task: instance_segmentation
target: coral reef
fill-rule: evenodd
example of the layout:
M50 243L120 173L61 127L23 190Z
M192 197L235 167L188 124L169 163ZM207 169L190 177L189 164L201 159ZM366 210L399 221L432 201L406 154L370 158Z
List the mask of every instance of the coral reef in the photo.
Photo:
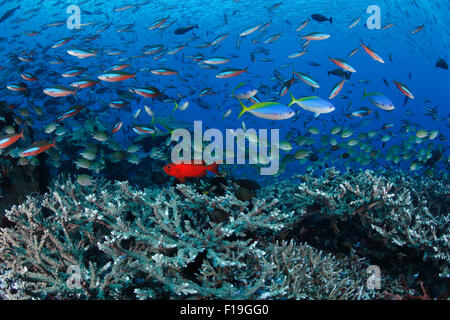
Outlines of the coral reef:
M353 233L365 235L367 244L367 239L378 244L370 254L379 258L389 252L402 253L406 258L413 257L422 261L423 266L428 265L438 274L432 275L447 280L450 276L450 249L448 240L450 235L450 219L448 207L450 207L448 178L434 179L395 172L375 173L371 171L360 172L356 175L350 172L341 174L333 170L328 170L323 177L315 178L308 176L303 176L304 182L298 188L300 192L294 195L303 206L315 207L319 208L319 213L330 220L335 229L339 229L338 225L353 223L355 227ZM363 255L367 256L370 246L365 245Z
M8 149L0 149L0 228L2 225L2 220L5 210L10 208L14 204L22 203L28 195L38 192L45 192L47 187L48 179L48 168L43 164L47 156L43 155L36 157L32 162L25 158L17 158L12 155L17 152L18 148L10 148ZM14 114L5 101L0 101L0 132L4 132L6 127L8 127L16 132L20 132L20 128L14 120ZM25 131L25 135L29 140L33 133L32 129L28 128Z
M370 299L410 297L417 296L425 286L408 288L416 279L411 279L411 274L422 270L423 259L434 274L425 287L437 279L448 280L448 179L409 178L401 173L379 174L369 171L340 173L330 168L323 177L300 176L290 181L246 193L246 201L242 201L242 193L231 183L220 187L220 195L210 192L199 192L193 184L179 184L174 187L137 189L124 182L112 182L101 178L91 186L81 186L68 177L60 177L48 193L28 198L23 204L11 208L6 214L10 226L0 229L0 296L9 299L193 299ZM380 257L383 253L387 259L404 252L414 252L420 261L407 260L410 264L407 269L399 270L392 266L386 266ZM367 287L367 267L378 261L383 273L381 291ZM342 245L341 238L347 239L347 244ZM365 245L356 244L364 238ZM440 287L440 293L449 289Z

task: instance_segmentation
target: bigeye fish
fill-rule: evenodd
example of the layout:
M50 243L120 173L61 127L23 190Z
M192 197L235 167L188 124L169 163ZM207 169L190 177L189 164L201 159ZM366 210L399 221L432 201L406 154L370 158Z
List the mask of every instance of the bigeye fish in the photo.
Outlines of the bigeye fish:
M253 104L252 106L248 107L245 106L239 98L239 101L242 107L242 110L238 117L238 120L244 113L249 112L259 118L271 120L283 120L291 118L295 115L295 111L289 107L279 103L275 102L265 102Z
M388 111L394 110L394 106L391 100L382 94L380 93L367 93L365 89L364 90L363 100L366 97L368 97L369 101L379 108Z
M291 101L288 106L290 106L294 104L294 103L298 105L303 109L314 113L316 118L317 117L321 114L333 112L336 108L328 101L316 96L304 97L299 99L295 99L293 95L291 93Z

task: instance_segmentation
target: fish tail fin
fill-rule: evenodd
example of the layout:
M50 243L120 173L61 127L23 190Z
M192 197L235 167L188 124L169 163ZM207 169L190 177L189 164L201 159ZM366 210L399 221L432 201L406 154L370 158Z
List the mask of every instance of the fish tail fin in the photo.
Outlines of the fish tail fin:
M291 101L288 106L289 107L298 101L299 100L296 100L292 93L290 93L291 97Z
M217 162L207 166L206 169L206 170L211 172L217 175L219 175L218 166Z
M238 117L238 119L246 112L247 112L249 108L244 105L240 99L238 99L242 107L242 111L240 113Z
M58 149L60 148L56 145L56 142L57 138L55 137L52 142L50 146L55 148Z
M178 105L176 101L175 104L175 108L172 110L175 111L178 107Z
M185 183L186 181L185 177L176 177L181 183Z
M78 86L72 93L76 100L78 100L78 98L77 93L79 89L80 91L80 89Z
M332 17L330 17L329 21L332 25Z
M24 133L25 126L24 126L21 131L19 135L20 138L24 140L25 140Z
M362 101L365 97L369 96L368 95L365 88L364 88L362 100L361 98Z

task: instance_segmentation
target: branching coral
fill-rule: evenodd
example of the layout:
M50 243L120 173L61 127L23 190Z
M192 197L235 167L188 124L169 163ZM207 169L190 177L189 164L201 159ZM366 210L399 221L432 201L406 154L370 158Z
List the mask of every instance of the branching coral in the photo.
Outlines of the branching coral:
M303 206L315 206L319 208L321 214L335 220L344 220L350 217L358 216L361 224L359 232L366 233L369 237L382 243L391 248L406 247L414 252L425 261L429 260L436 265L442 278L449 278L450 250L449 237L450 233L449 198L449 190L448 179L433 179L421 177L414 177L397 172L375 175L374 171L362 171L355 173L348 172L343 175L331 169L321 178L314 178L310 176L302 176L305 182L300 185L295 196Z
M2 272L3 295L8 298L97 299L181 299L191 297L207 299L215 298L235 299L300 298L310 299L325 298L333 299L381 297L381 292L371 292L363 285L368 276L364 273L367 261L337 258L301 243L273 241L300 221L305 212L299 207L292 211L270 190L262 191L263 197L253 199L251 203L238 200L230 187L226 188L224 197L200 194L189 185L179 185L175 188L137 190L125 182L110 182L100 179L94 186L82 187L62 177L48 194L28 199L20 206L16 206L7 212L7 218L14 225L0 230L0 261Z
M67 180L58 182L52 192L40 198L28 198L26 202L7 211L7 218L16 226L0 230L1 259L24 284L23 297L34 297L129 298L144 297L159 298L195 295L206 297L248 297L252 291L248 286L255 279L262 278L265 271L256 267L252 275L244 271L257 265L259 257L263 252L255 237L261 237L279 230L292 218L292 213L282 213L277 207L277 201L258 201L250 210L247 203L239 201L229 190L225 197L210 197L198 194L190 187L180 184L177 189L137 191L124 182L112 184L102 180L93 188L82 188ZM71 275L67 272L72 265L79 268L80 281L78 289L72 290L68 287ZM220 209L227 215L227 222L213 223L208 215ZM246 289L239 293L239 287Z
M111 182L99 179L95 185L85 187L72 183L71 179L61 178L48 194L28 198L23 204L11 208L6 215L12 226L0 229L0 291L3 298L54 298L113 299L180 298L264 299L271 298L320 299L362 299L382 297L384 293L368 290L365 285L367 261L352 254L350 258L336 257L295 241L279 241L305 225L310 217L319 217L331 221L338 233L336 222L352 220L359 232L387 249L394 251L405 248L425 261L431 262L441 278L449 277L449 245L448 184L445 179L412 178L401 173L376 175L370 171L339 173L331 169L322 177L302 176L302 183L296 184L291 181L262 189L249 203L239 200L231 187L225 187L223 196L201 194L190 185L179 184L176 188L136 190L126 182ZM386 296L403 296L397 284L385 277L384 292L389 292Z

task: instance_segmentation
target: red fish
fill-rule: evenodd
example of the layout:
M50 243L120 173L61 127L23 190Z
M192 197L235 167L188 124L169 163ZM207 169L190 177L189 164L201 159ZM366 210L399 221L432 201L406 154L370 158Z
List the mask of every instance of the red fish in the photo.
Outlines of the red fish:
M19 153L19 156L22 157L35 156L47 150L52 147L56 147L55 140L52 141L54 142L40 141L34 142L33 144Z
M288 91L294 82L295 78L293 73L291 80L286 80L283 85L279 93L280 98L281 97L285 95Z
M4 149L18 141L20 138L24 139L23 132L24 134L24 129L22 129L20 133L11 134L5 135L7 136L0 137L0 149Z
M67 118L72 117L74 116L85 108L85 106L77 105L70 108L64 113L61 115L57 117L56 121L59 122Z
M122 121L118 121L113 127L112 132L113 134L118 132L122 127L123 126L123 122Z
M384 63L384 61L375 51L361 43L361 45L368 54L375 60L381 63Z
M424 28L424 25L420 25L422 26L417 26L414 30L409 33L414 34L420 31Z
M244 68L246 69L227 69L221 72L216 75L216 78L224 79L234 77L239 75L245 72L247 72L248 67Z
M23 73L20 75L24 80L29 81L37 81L38 79L36 77L29 73Z
M402 83L398 81L393 80L393 81L399 90L406 96L411 99L414 99L414 96L410 89L405 85Z
M187 163L183 163L177 164L172 163L167 165L163 168L165 173L176 178L180 181L184 183L186 181L185 178L198 177L202 177L206 176L206 171L209 171L217 175L219 174L218 169L218 164L214 163L210 165L202 164Z

